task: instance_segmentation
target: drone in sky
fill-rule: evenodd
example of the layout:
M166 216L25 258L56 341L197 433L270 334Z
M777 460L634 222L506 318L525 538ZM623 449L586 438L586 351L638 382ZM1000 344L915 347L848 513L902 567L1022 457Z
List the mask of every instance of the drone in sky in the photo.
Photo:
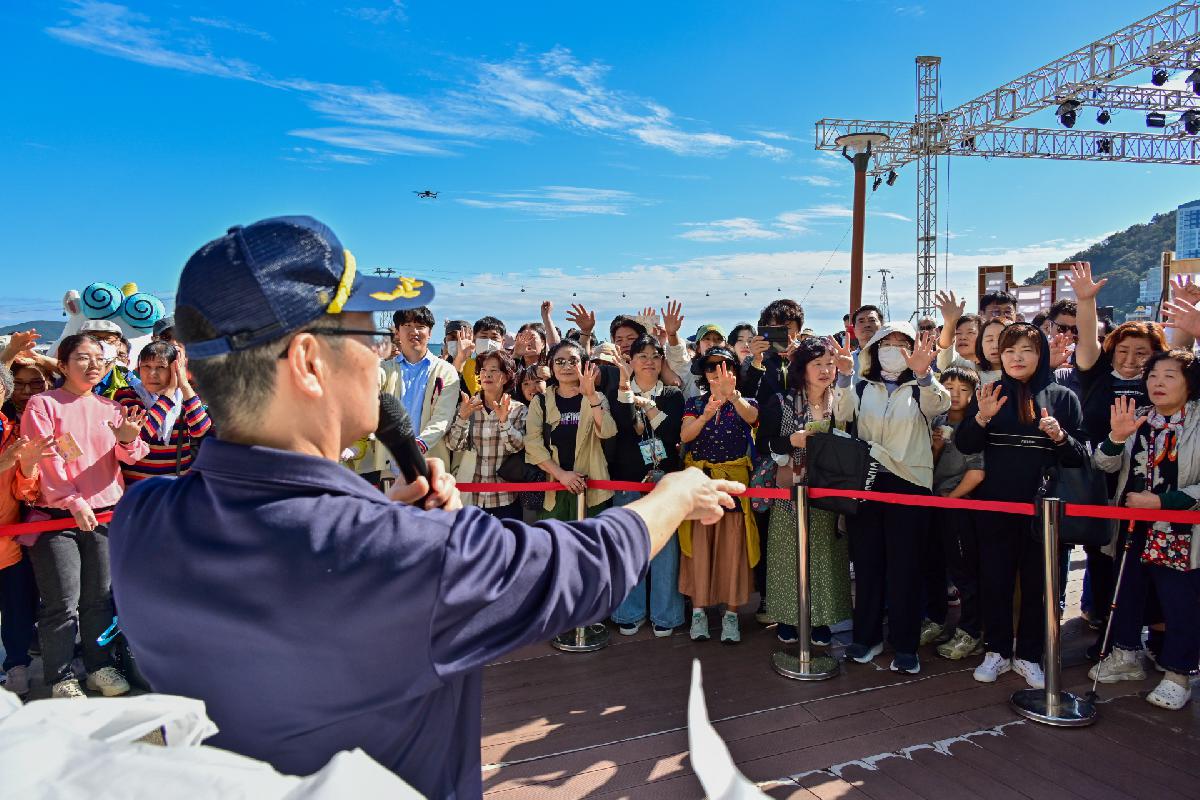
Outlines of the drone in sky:
M414 194L420 199L437 199L439 192L430 190L416 191L414 190Z

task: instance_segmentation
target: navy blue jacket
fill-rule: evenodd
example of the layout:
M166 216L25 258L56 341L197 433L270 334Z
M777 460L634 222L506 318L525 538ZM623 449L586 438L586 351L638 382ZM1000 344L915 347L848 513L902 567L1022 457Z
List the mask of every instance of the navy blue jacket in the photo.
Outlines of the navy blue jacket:
M319 770L337 751L359 747L428 797L480 797L481 666L518 647L609 616L648 569L649 536L642 519L626 509L613 509L583 523L544 522L536 526L500 521L471 506L456 513L422 511L391 501L345 467L319 457L208 440L190 472L178 479L150 478L129 487L109 528L112 583L121 623L143 672L156 691L203 699L220 732L208 743L268 762L284 773L304 775Z

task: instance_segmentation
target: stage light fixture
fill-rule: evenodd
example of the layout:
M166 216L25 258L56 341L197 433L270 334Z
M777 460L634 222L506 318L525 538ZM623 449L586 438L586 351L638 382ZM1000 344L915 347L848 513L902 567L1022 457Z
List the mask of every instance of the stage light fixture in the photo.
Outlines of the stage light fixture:
M1169 74L1167 70L1160 67L1152 69L1151 83L1155 86L1160 87L1169 81Z
M895 170L890 170L885 183L889 186L893 186L898 178L898 175Z
M880 176L876 176L873 182L872 187L872 191L876 191L879 188L883 181L883 178Z
M1200 68L1198 68L1193 70L1187 78L1185 78L1185 83L1191 85L1193 93L1200 96Z
M1152 112L1146 115L1146 126L1150 128L1165 128L1166 124L1166 115L1161 112Z
M1111 139L1099 139L1096 143L1096 152L1099 154L1112 154L1112 145L1113 143Z
M1111 115L1109 111L1105 109L1101 109L1098 113L1096 119L1099 124L1106 125L1111 121Z
M1073 128L1076 122L1076 111L1080 105L1079 101L1069 100L1059 105L1056 114L1061 124L1067 128Z
M1200 111L1196 110L1190 110L1183 113L1181 121L1185 131L1190 135L1195 135L1200 134Z

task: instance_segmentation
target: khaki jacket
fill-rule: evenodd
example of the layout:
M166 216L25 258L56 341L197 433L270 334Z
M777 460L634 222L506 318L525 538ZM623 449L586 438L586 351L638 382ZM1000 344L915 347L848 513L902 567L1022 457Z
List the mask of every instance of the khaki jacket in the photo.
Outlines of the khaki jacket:
M598 391L596 395L601 406L602 416L598 433L590 414L586 415L588 424L579 424L576 440L575 470L594 480L608 480L610 476L601 441L615 436L617 429L606 397ZM549 460L558 463L557 448L552 444L546 449L542 431L544 423L552 432L559 424L560 416L555 399L555 387L548 387L545 397L545 419L543 419L543 404L537 397L530 403L526 422L525 449L527 463L537 465ZM608 490L596 490L588 489L586 502L590 508L611 498L614 493ZM546 492L543 507L546 511L552 510L555 502L555 492ZM583 402L585 412L591 412L586 397Z

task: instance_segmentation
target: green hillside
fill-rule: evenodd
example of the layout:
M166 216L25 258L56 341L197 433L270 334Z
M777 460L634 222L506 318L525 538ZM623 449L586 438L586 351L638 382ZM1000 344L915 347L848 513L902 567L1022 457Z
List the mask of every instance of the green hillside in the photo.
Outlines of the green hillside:
M1093 246L1062 259L1062 261L1090 261L1095 277L1106 277L1109 282L1101 291L1098 300L1100 306L1113 305L1118 320L1135 308L1139 289L1139 281L1144 279L1148 270L1161 264L1161 253L1175 250L1176 211L1155 215L1149 223L1136 225L1114 234ZM1025 281L1026 285L1041 283L1047 278L1047 270L1041 270Z

